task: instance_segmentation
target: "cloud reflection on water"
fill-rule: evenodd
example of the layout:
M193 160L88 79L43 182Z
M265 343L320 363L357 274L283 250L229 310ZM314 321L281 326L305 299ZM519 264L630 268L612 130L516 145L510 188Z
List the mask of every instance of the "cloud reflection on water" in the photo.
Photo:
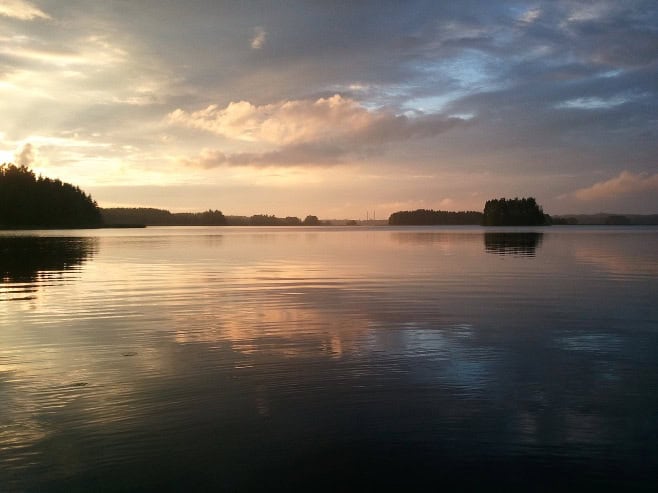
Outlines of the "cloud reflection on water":
M179 461L203 477L209 458L224 457L214 468L221 477L247 459L253 473L273 458L257 447L280 457L317 457L324 446L347 452L347 443L409 446L422 459L458 460L446 452L457 442L472 461L488 457L550 457L568 462L580 453L596 467L598 454L613 454L618 441L633 431L615 417L621 412L640 421L652 407L653 397L643 392L657 379L651 373L638 380L638 370L651 367L653 333L620 331L612 318L588 318L592 300L620 281L596 275L573 253L592 242L588 237L546 238L542 245L542 260L511 257L505 265L482 249L482 234L429 236L383 232L284 233L280 235L223 234L219 242L209 237L153 238L153 249L148 238L102 238L93 261L86 264L75 283L45 290L36 311L25 317L16 301L0 317L17 327L2 333L0 387L5 396L0 451L16 458L11 470L66 485L66 478L93 475L96 465L91 459L105 449L105 462L125 472ZM557 278L576 269L569 292ZM632 300L638 287L630 284L623 300ZM639 439L624 450L633 452L647 444ZM656 264L656 256L646 249L644 262ZM148 485L148 478L136 472L137 485ZM68 305L67 314L54 312L60 304ZM628 322L638 328L631 314L626 314Z

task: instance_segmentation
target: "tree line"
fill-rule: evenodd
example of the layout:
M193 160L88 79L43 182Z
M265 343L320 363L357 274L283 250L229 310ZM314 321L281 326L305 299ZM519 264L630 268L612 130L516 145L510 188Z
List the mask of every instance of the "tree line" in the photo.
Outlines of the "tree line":
M302 220L298 217L292 216L288 216L284 218L280 218L273 215L259 214L249 216L227 216L227 224L231 226L318 226L327 225L327 223L319 220L318 216L312 215L308 215Z
M220 210L212 210L196 213L173 213L167 210L154 208L102 208L101 211L105 224L116 226L252 226L315 226L324 224L315 215L307 215L304 220L290 216L283 218L265 214L258 214L250 216L225 216Z
M597 214L582 214L570 215L552 216L552 223L556 225L647 225L658 225L658 214L626 214L622 215L618 214L599 213Z
M82 228L99 227L103 223L99 207L91 197L77 187L59 180L35 176L33 172L25 166L17 166L13 164L5 163L0 166L0 228Z
M226 218L222 212L218 210L212 210L196 213L171 213L170 211L156 208L102 208L101 213L105 224L111 226L219 226L228 224Z
M479 225L482 221L483 214L476 211L462 211L458 212L446 211L439 211L423 209L419 209L414 211L401 211L391 214L388 221L389 225Z
M410 211L401 211L391 214L388 221L389 225L472 225L495 226L531 226L551 224L551 219L541 208L533 197L508 199L504 198L488 200L485 204L483 212L471 211L462 211L458 212L421 209Z

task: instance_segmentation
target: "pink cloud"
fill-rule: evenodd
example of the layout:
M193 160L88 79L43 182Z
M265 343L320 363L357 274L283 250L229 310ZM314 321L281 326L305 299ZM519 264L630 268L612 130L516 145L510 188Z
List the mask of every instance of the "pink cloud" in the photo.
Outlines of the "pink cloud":
M589 187L578 189L572 195L577 199L583 201L591 201L608 199L620 196L650 191L658 191L658 174L649 175L648 173L634 173L627 171L622 171L618 176L608 180L596 183Z

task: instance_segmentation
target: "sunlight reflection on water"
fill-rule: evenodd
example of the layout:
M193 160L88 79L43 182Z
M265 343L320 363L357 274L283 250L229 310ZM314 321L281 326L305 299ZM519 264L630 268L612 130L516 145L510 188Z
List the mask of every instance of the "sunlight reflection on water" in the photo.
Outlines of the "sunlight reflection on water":
M0 482L13 490L84 491L101 486L106 490L206 488L258 489L257 477L275 473L281 487L301 486L331 475L328 490L344 485L422 486L436 477L479 485L490 480L513 484L540 473L548 485L626 482L630 477L649 486L658 460L657 432L658 328L658 229L597 230L560 228L526 231L484 231L479 228L281 228L150 228L141 231L45 232L0 236L2 282L0 286Z

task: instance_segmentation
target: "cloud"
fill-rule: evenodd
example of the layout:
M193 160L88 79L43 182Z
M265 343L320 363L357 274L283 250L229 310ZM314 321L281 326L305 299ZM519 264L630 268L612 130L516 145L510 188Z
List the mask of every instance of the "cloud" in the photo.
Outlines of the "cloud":
M260 49L264 46L267 36L267 32L260 26L255 28L255 34L251 41L251 49Z
M21 20L32 20L37 18L50 19L50 16L30 3L24 0L0 0L0 16L15 18Z
M215 150L207 150L196 161L199 166L206 168L222 165L272 165L337 164L347 157L359 158L366 154L381 151L384 146L393 142L435 136L459 124L464 124L465 120L454 117L447 118L439 115L426 115L412 118L382 110L369 110L351 99L336 95L331 97L314 100L293 100L258 106L245 101L232 102L223 109L214 104L202 110L191 113L178 109L168 115L169 123L207 131L233 140L261 144L272 148L264 152L242 152L228 154Z
M229 138L245 141L284 145L313 141L319 138L330 139L366 129L383 118L383 114L368 111L353 100L335 95L329 98L321 98L315 101L309 100L290 100L259 106L254 105L246 101L232 102L225 108L221 109L212 104L205 109L189 113L179 109L169 114L169 122L204 130Z
M648 192L658 192L658 173L651 175L647 173L634 173L627 171L622 171L618 176L609 180L596 183L589 187L578 189L572 195L579 200L584 201L592 201L613 198L620 196Z
M23 166L30 167L34 163L35 159L35 150L31 143L26 143L21 150L15 154L15 164L19 166Z
M259 106L244 101L232 102L225 108L221 109L216 105L191 113L178 109L167 116L170 123L208 131L227 138L243 141L280 145L294 145L321 141L328 142L339 142L352 141L375 142L389 140L405 140L409 138L435 135L464 120L457 118L445 118L434 115L411 118L382 110L369 110L353 100L337 95L315 100L291 100Z

